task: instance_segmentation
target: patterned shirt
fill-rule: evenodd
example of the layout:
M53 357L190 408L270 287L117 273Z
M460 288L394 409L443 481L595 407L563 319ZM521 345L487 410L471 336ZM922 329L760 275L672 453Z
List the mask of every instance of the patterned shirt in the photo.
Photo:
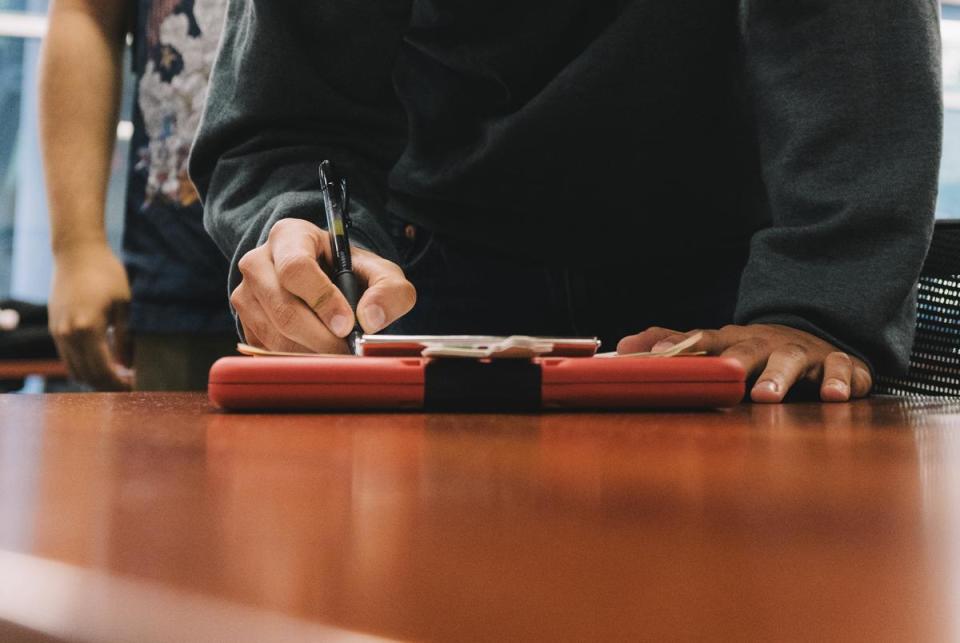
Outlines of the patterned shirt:
M226 0L137 0L133 63L137 85L124 237L124 256L132 288L131 329L143 333L196 333L234 331L235 327L227 301L227 262L203 229L202 211L196 191L187 174L187 161L206 97L208 79L222 31Z

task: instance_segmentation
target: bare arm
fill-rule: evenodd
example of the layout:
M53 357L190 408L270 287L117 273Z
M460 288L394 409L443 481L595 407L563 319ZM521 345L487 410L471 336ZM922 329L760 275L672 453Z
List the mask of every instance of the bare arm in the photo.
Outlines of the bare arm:
M118 115L124 40L127 32L129 2L125 0L53 0L49 14L49 30L43 46L40 81L40 127L56 268L50 303L51 329L63 356L75 377L103 389L125 388L128 384L118 375L106 342L107 328L111 326L122 336L130 289L122 265L108 248L104 226L104 211Z

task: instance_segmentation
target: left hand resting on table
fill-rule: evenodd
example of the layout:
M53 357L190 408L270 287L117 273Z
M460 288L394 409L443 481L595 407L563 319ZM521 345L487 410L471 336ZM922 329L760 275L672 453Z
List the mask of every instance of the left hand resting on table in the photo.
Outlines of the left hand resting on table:
M749 377L759 376L751 392L751 400L762 403L781 403L789 390L797 383L804 380L819 386L820 398L825 402L845 402L853 398L862 398L868 396L873 384L869 369L863 361L806 332L780 325L757 324L745 326L727 326L719 330L704 330L703 339L692 349L737 359L745 368ZM636 335L624 338L618 345L618 353L632 353L664 349L682 341L697 331L685 333L662 328L651 328Z

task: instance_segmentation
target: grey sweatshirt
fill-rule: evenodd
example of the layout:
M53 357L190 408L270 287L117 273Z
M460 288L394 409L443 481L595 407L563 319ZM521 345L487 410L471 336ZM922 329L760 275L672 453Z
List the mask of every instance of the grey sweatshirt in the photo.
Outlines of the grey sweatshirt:
M876 370L895 371L905 367L912 339L915 286L932 231L942 130L937 1L929 0L650 0L231 0L222 48L213 74L207 108L191 158L191 173L205 201L207 229L232 262L229 289L239 284L238 259L264 241L273 223L286 216L316 220L321 208L316 165L331 158L351 179L354 240L390 258L395 250L380 224L387 211L437 232L560 266L594 265L627 266L639 255L696 261L703 252L751 246L736 312L737 323L781 323L809 331L867 359Z

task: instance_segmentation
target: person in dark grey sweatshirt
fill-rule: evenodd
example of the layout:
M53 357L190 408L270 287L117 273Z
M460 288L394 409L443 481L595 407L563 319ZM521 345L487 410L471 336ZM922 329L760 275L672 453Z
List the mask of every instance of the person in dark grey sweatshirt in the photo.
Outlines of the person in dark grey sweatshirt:
M675 344L696 328L707 329L701 349L738 358L755 378L753 400L776 403L798 382L815 384L823 400L840 401L868 394L874 372L904 369L912 342L916 283L932 232L942 131L938 9L936 0L491 0L473 3L454 0L232 0L204 119L191 158L191 174L205 201L207 230L232 262L229 287L243 335L254 344L279 350L340 351L354 321L349 307L322 270L329 267L317 165L329 158L350 181L356 268L367 287L356 316L367 333L393 326L409 332L591 334L630 353Z

